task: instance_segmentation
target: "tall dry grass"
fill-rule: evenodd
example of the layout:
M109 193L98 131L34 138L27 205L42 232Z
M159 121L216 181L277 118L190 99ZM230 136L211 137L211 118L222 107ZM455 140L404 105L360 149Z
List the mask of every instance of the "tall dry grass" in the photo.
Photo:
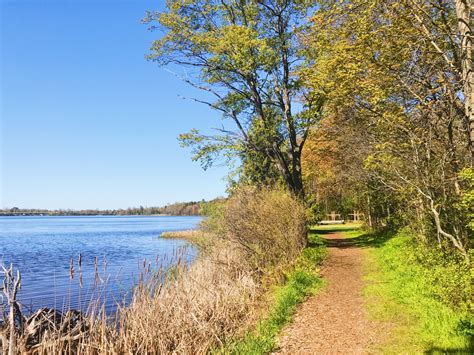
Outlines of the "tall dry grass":
M150 285L143 285L136 290L133 302L128 307L120 309L118 325L108 334L105 344L99 337L96 341L114 352L141 353L175 353L191 354L204 353L213 346L222 342L242 324L248 316L257 292L257 286L251 272L242 265L242 259L237 250L230 247L224 249L221 245L219 250L196 261L189 269L183 268L175 275L173 280L162 283L150 293Z
M61 354L65 353L90 354L203 354L219 346L238 334L257 310L258 295L264 291L261 277L275 269L280 269L293 262L306 243L305 210L293 196L281 190L243 188L235 193L228 201L221 221L223 233L214 237L213 247L207 250L191 265L185 265L179 262L170 270L155 273L145 268L143 280L136 288L130 305L119 307L115 316L111 317L102 312L92 314L82 320L78 332L71 334L66 331L68 327L60 324L56 327L52 327L39 334L36 344L22 347L24 351L34 354Z

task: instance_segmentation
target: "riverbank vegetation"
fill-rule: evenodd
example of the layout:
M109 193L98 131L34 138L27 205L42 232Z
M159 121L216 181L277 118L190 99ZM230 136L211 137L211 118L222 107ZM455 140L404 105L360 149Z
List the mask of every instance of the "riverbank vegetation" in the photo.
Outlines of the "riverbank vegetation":
M310 231L308 246L303 251L296 261L295 267L285 274L285 282L272 288L269 295L269 305L265 308L269 309L261 315L258 320L256 326L250 326L248 331L241 337L237 339L233 339L222 347L218 349L217 353L228 354L226 353L239 354L265 354L269 353L274 349L277 336L284 326L290 322L298 304L305 300L307 296L314 294L319 288L323 286L323 281L319 275L319 267L322 263L326 255L326 249L319 235Z
M236 170L230 175L229 198L200 206L207 218L203 226L212 243L191 266L181 264L138 286L130 306L121 308L112 322L103 316L90 318L85 334L74 339L63 333L45 332L34 349L39 352L55 352L73 348L79 352L158 353L200 353L220 350L270 352L276 332L285 323L297 303L319 284L315 265L320 263L318 246L314 260L306 231L307 225L325 219L332 211L347 219L362 219L372 233L357 240L378 247L372 254L378 268L374 275L375 284L369 291L415 319L403 336L414 349L443 350L464 349L473 336L472 303L472 246L474 233L474 82L472 66L472 0L326 1L259 1L169 0L164 11L150 11L143 21L153 29L159 28L163 34L153 42L148 58L164 66L187 68L184 80L201 93L195 100L223 114L214 135L194 129L180 136L181 143L192 150L193 158L207 168L216 163L234 164ZM269 311L261 313L268 290L277 284L281 286ZM397 316L389 308L388 319Z
M168 231L162 233L158 238L173 239L181 239L186 241L199 247L199 249L203 249L206 244L213 242L214 238L212 234L208 233L201 229L196 230Z
M255 321L266 300L268 287L289 280L288 293L279 302L296 304L319 282L314 262L322 259L316 245L300 256L308 241L304 205L289 192L279 189L244 187L235 191L222 208L222 217L218 217L219 227L207 224L205 234L213 239L190 266L179 260L168 270L156 270L145 265L141 281L137 286L130 304L119 307L112 319L101 309L80 320L79 333L69 334L68 317L53 327L48 323L48 319L36 318L13 330L18 350L41 353L61 353L69 351L87 353L102 352L125 353L204 353L230 342ZM42 329L32 338L27 330L39 324ZM291 310L285 308L278 312L287 319Z

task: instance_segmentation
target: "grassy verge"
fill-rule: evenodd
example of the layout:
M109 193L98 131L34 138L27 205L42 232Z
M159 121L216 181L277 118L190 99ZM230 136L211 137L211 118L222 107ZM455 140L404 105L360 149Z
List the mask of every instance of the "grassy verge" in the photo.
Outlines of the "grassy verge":
M298 305L310 295L314 293L324 284L319 274L319 268L326 254L326 249L320 237L315 233L311 233L309 237L310 241L308 247L304 249L295 266L291 271L286 274L286 281L283 285L275 287L272 291L272 304L266 317L258 323L256 327L242 338L227 344L216 352L218 354L266 354L271 352L275 345L277 335L281 330L291 319Z
M214 241L214 236L199 229L194 230L170 231L163 232L160 236L160 238L169 239L181 239L186 241L196 246L201 250L203 250L211 246Z
M469 270L464 266L442 261L430 262L429 254L420 255L413 243L413 237L400 232L396 236L367 234L358 238L360 244L370 247L366 264L367 268L367 285L365 291L370 313L375 319L388 326L387 340L378 350L384 353L474 353L472 321L466 306L448 306L446 294L443 300L443 293L452 292L452 297L458 297L462 293L469 292ZM457 282L452 291L448 290L448 282ZM459 276L460 273L465 274L466 280Z
M345 238L352 238L359 237L365 233L362 223L354 223L350 222L345 224L335 225L318 225L315 229L321 234L339 232L343 233Z

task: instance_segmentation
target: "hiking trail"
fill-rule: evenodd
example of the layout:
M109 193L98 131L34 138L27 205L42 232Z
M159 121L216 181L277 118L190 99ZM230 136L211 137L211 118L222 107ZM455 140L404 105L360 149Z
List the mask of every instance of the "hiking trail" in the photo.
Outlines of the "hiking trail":
M344 237L343 233L327 231L324 237L328 246L328 256L321 269L321 273L326 285L316 294L300 305L294 316L292 323L283 330L278 339L275 353L280 354L364 354L370 352L370 348L378 342L377 324L368 319L363 294L363 264L365 252L355 241Z

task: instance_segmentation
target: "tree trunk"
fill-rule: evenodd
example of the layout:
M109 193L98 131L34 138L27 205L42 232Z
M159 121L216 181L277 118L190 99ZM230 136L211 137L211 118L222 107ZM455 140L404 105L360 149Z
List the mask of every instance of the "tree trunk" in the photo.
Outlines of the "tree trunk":
M370 197L371 196L367 195L367 200L368 222L369 228L372 228L373 226L371 212L371 208Z
M292 170L294 189L293 187L294 192L299 198L304 199L305 196L304 191L301 162L301 156L300 151L293 151L292 157L292 161L293 171Z
M292 161L288 161L288 160L281 151L277 144L273 143L272 149L266 153L268 157L274 161L276 165L282 176L287 188L295 194L298 198L303 199L305 195L304 192L301 164L301 158L299 154L291 154L289 158ZM291 164L292 169L289 168Z
M474 165L474 83L473 60L472 52L473 48L473 34L472 32L473 22L471 18L474 5L474 0L455 0L456 12L458 23L458 29L461 40L460 50L461 66L465 111L466 118L468 123L469 135L469 139L468 144L471 151L471 164Z

